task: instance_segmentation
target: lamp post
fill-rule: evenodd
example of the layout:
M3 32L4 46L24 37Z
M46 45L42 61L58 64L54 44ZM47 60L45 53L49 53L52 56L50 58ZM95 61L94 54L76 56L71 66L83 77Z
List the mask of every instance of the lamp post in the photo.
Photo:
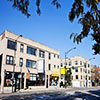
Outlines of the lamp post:
M13 89L14 82L15 78L15 69L16 63L15 65L16 56L17 44L18 39L23 36L21 35L20 35L16 38L15 43L16 43L14 53L13 63L13 67L12 80L12 94L14 92ZM16 85L15 87L15 92L16 90Z
M67 67L66 64L67 66L66 60L68 57L67 58L68 53L69 53L73 50L77 48L75 47L70 49L66 52L65 53L65 69L67 69ZM66 80L66 76L67 72L65 72L65 80ZM65 82L66 85L66 81Z

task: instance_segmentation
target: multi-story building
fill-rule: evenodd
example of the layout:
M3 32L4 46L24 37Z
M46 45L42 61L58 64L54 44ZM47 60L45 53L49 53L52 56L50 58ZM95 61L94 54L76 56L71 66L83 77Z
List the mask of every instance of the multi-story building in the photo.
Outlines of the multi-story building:
M6 30L0 36L0 82L1 90L2 92L7 89L11 89L13 91L20 88L24 88L29 86L34 87L38 86L48 87L56 86L59 84L60 64L60 52L43 44L37 42L27 38L22 37L21 35L17 35L13 33Z
M64 70L65 72L64 67L68 69L71 69L71 79L72 87L90 87L91 85L91 70L90 61L88 59L84 59L83 57L76 55L78 56L75 56L72 58L63 59L61 62L62 62L61 65L61 76L60 83L62 80L63 84L64 84L66 80L65 79L65 75L66 71L65 73Z

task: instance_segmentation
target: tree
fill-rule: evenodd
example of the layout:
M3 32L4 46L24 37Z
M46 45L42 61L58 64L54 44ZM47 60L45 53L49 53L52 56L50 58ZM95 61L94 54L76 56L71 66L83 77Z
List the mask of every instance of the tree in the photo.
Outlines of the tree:
M28 8L29 8L29 0L7 0L14 3L13 4L12 7L16 8L23 13L21 13L26 15L28 17L30 16L30 13L28 12ZM37 9L36 11L38 15L40 15L41 11L40 11L40 7L39 6L40 6L40 0L35 0L36 2ZM60 8L62 6L58 3L58 0L52 0L51 4L52 4L58 8ZM34 1L34 0L33 0Z
M94 54L100 54L100 8L99 6L100 0L74 0L74 2L73 2L71 11L69 13L69 19L72 23L76 17L78 19L78 23L82 25L82 29L80 33L72 33L70 36L70 38L73 38L73 42L77 42L77 44L81 43L83 39L87 37L88 35L92 36L92 38L95 42L92 48L94 50ZM7 0L13 2L13 5L12 6L16 8L28 17L30 16L30 15L28 11L29 4L29 0ZM36 2L37 9L36 11L39 16L41 12L40 9L40 0L35 0ZM61 6L58 2L58 0L50 0L52 1L51 4L52 4L58 8L62 7ZM88 9L85 9L85 5L86 5Z
M82 26L82 30L79 34L77 33L72 33L70 36L71 39L73 36L73 42L77 42L78 44L82 42L82 39L86 38L88 35L91 35L93 40L95 41L95 42L92 48L94 50L94 54L100 54L100 11L99 6L100 0L75 0L73 4L72 3L72 8L69 14L69 19L72 23L76 16L78 20L78 24L79 22ZM86 10L84 6L85 5L85 3L88 9Z

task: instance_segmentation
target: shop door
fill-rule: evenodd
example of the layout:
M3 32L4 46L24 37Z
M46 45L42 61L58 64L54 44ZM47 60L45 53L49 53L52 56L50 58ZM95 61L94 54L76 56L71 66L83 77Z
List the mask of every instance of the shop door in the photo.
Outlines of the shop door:
M48 87L48 76L47 74L46 86L47 89Z

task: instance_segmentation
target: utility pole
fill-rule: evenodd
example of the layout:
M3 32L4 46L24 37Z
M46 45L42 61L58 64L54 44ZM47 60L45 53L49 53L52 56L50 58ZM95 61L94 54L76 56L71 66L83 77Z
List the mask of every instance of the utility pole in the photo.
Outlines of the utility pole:
M66 71L68 68L67 69L67 64L66 60L68 57L67 58L68 53L77 48L75 47L70 49L66 52L65 52L65 86L66 84L66 77L69 77L67 75L67 71ZM71 69L68 70L71 71Z
M15 60L16 61L16 50L17 50L17 42L19 38L22 37L22 35L19 35L15 41L16 45L15 45L15 50L14 50L14 58L13 58L13 73L12 73L12 94L14 92L13 90L13 87L14 87L14 80L15 80L15 66L16 66ZM16 92L16 86L15 86L15 92ZM16 84L15 84L16 85Z

